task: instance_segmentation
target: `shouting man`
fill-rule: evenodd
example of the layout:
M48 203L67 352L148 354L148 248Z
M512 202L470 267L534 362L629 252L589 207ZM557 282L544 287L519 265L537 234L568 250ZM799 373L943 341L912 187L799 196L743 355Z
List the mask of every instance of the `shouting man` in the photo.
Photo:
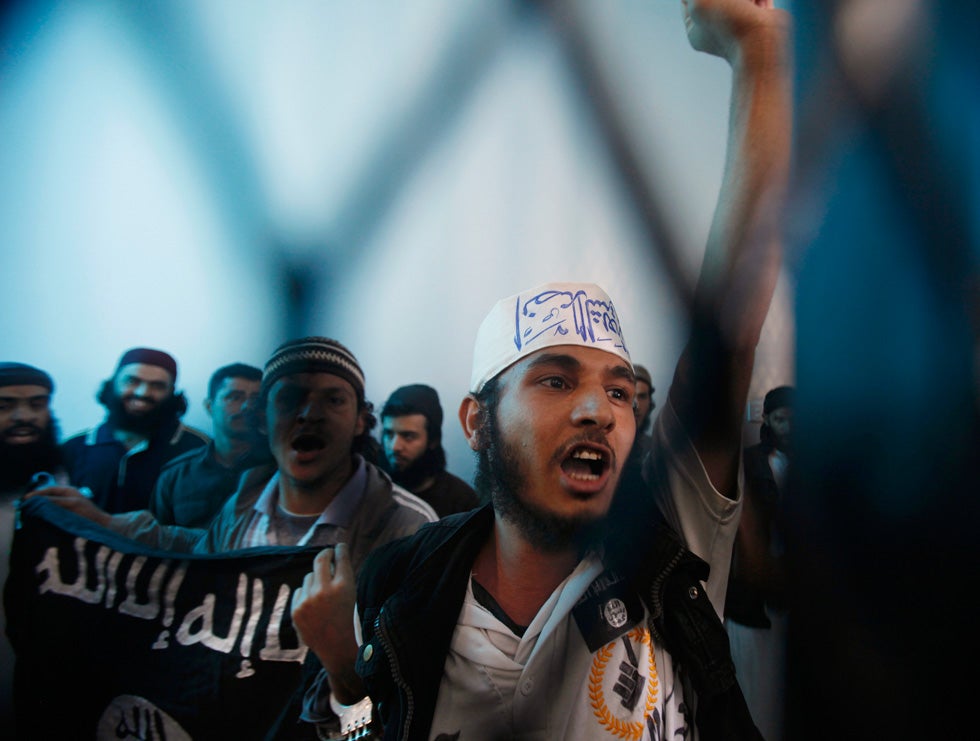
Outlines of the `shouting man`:
M788 173L791 129L787 15L766 0L683 0L686 29L693 48L724 57L733 71L726 171L694 300L691 334L653 427L653 448L644 462L643 486L616 489L636 432L635 377L617 309L603 290L591 283L551 283L510 296L494 305L476 335L470 388L458 412L464 433L478 456L477 490L491 502L481 509L454 515L373 552L355 580L344 547L320 554L293 610L294 625L322 661L331 691L311 700L308 709L356 707L366 694L374 707L370 725L386 739L481 738L571 739L760 738L737 682L721 617L738 516L741 421L761 329L771 301L779 265L778 217Z

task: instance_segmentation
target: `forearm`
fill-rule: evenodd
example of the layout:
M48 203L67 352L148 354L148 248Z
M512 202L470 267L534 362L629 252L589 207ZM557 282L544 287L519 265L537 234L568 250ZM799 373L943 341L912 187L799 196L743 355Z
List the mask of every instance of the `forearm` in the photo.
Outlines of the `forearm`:
M781 259L780 227L790 167L792 130L790 67L785 43L786 27L775 23L744 38L731 60L732 80L726 160L720 193L709 234L696 299L699 309L708 311L732 350L752 350L757 345L777 281Z
M197 545L204 537L207 531L171 525L160 525L148 510L111 515L104 526L122 536L135 540L151 548L187 553L194 552Z
M327 676L329 688L336 700L345 705L351 705L363 698L366 693L362 680L356 673L355 666L359 648L354 635L337 637L334 633L322 640L310 640L308 646L317 657ZM307 630L304 635L309 636L311 632Z
M345 705L351 705L362 699L366 693L362 680L353 670L353 663L348 670L338 673L328 673L331 692L338 702Z
M738 11L750 10L749 17L723 23L710 16L698 18L694 41L729 61L732 73L727 150L720 193L709 234L695 298L691 338L680 360L669 394L704 463L713 485L726 496L736 497L741 438L741 420L751 379L755 351L779 275L781 256L780 224L788 178L792 135L790 66L786 44L788 21L782 12L738 5ZM737 26L737 32L719 30Z

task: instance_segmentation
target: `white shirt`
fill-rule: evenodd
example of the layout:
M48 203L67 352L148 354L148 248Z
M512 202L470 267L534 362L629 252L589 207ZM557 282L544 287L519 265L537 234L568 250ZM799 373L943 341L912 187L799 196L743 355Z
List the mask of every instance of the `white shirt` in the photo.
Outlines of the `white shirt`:
M616 597L588 600L587 591L605 571L598 559L585 559L552 593L522 637L518 637L474 598L471 580L451 643L430 732L432 740L444 733L464 739L510 739L550 741L557 739L649 739L672 738L683 728L692 737L682 710L683 695L669 655L653 642L646 626L647 612L637 598L631 622ZM594 651L588 644L576 616L596 611L618 624L622 634Z

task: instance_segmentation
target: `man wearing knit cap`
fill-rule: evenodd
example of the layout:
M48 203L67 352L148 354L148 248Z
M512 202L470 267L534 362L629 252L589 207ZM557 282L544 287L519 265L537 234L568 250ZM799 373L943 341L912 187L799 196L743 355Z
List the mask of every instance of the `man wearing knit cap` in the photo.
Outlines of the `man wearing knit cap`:
M634 410L637 421L637 436L646 435L653 412L657 406L652 397L655 391L650 373L645 366L634 364L636 391Z
M745 449L743 457L744 483L744 502L735 543L725 608L725 622L737 671L754 719L767 738L779 739L782 728L788 623L786 609L786 574L783 526L786 516L785 504L791 456L794 387L784 385L773 388L765 395L758 443Z
M583 739L759 739L734 673L721 614L738 517L741 421L759 337L779 267L778 215L789 162L791 118L786 14L761 0L689 1L682 3L689 40L695 48L723 57L732 68L731 128L722 189L692 304L691 333L654 426L643 489L616 489L635 436L635 381L621 311L601 287L590 283L547 283L496 302L476 333L470 388L458 412L463 431L477 457L476 490L491 503L468 513L453 515L372 553L356 581L356 626L343 621L356 580L342 552L312 575L321 588L349 596L309 607L324 627L324 639L302 633L329 673L330 703L338 708L368 697L374 706L371 728L386 739L485 738ZM301 624L314 631L317 621L305 613ZM306 605L292 609L296 625Z
M382 442L389 473L395 482L425 499L436 511L440 517L474 508L480 503L475 492L470 485L446 470L446 454L441 442L441 428L444 414L435 388L422 384L411 384L395 389L381 409Z
M111 513L139 510L147 507L161 468L172 459L207 443L209 439L204 432L182 424L180 420L187 408L186 397L176 392L177 364L172 356L160 350L148 348L132 348L122 355L112 377L104 382L97 396L98 401L107 409L107 417L101 425L74 436L64 443L63 450L66 466L73 484L90 488L96 505Z
M634 399L634 416L636 420L636 433L632 447L623 469L619 484L620 488L635 489L644 485L643 465L653 446L653 438L647 432L656 404L652 398L654 389L649 371L642 365L634 364L636 391Z
M54 386L52 379L45 371L23 363L1 362L0 367L0 589L5 584L14 529L16 500L32 488L50 483L68 483L61 464L57 423L49 408ZM13 651L4 632L0 633L0 727L5 727L13 716L12 689ZM5 615L0 608L0 618Z
M50 402L54 387L52 379L42 370L22 363L0 362L0 496L15 496L27 492L36 473L44 472L68 481L62 466L62 456L59 448L57 422L50 410Z

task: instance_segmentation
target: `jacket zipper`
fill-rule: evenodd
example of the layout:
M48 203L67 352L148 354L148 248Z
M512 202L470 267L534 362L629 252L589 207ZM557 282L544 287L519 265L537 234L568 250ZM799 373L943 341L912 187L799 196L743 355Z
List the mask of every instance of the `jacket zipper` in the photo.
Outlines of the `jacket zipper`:
M388 657L390 666L395 683L402 691L406 701L405 703L406 709L401 738L409 739L409 732L414 712L414 700L410 689L402 677L396 655L394 651L385 626L382 622L382 618L387 613L382 609L375 622L375 629L385 653Z
M679 548L650 586L650 604L652 608L649 626L654 637L661 646L665 646L665 642L656 625L654 618L664 615L664 609L662 601L662 586L668 576L672 572L683 556L683 552Z

